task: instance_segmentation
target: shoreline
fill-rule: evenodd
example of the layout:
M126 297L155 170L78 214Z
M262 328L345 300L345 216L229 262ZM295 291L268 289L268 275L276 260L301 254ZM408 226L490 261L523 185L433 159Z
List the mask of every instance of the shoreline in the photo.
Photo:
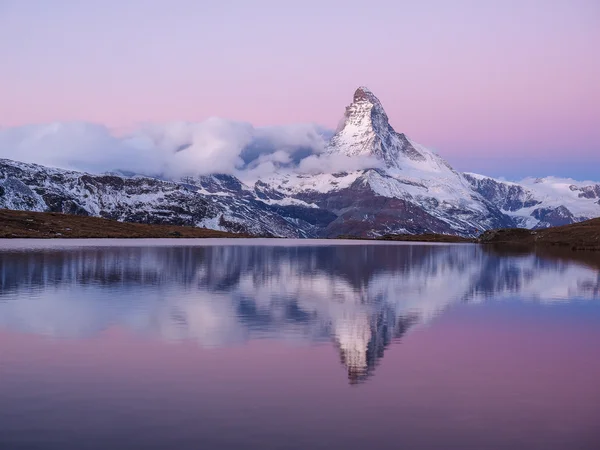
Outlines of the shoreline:
M227 232L182 225L170 225L131 223L95 217L71 215L61 213L0 210L0 239L70 239L214 239L231 238L288 240L283 238ZM484 231L478 238L468 238L460 236L428 233L418 235L398 234L390 234L374 238L342 235L332 238L320 238L325 241L348 240L366 242L402 242L452 244L467 243L499 248L529 251L539 248L551 248L576 251L600 251L600 218L563 226L537 230L532 230L517 228Z

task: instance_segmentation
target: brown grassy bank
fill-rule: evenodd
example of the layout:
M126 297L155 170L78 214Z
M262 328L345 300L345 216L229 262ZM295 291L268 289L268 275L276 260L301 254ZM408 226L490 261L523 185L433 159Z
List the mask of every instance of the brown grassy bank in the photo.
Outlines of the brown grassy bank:
M574 250L600 250L600 218L563 226L537 230L515 229L506 229L486 231L477 241L485 244L506 245L513 245L542 247L557 247Z
M218 231L202 228L168 225L157 225L126 223L101 218L71 215L56 213L46 213L8 210L0 210L0 238L214 238L251 237L246 235Z

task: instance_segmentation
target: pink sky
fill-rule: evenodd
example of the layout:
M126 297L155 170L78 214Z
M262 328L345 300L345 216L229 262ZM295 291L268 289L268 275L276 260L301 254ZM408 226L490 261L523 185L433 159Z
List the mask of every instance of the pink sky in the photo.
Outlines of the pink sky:
M0 0L0 126L71 120L94 121L121 129L141 122L179 119L198 121L214 116L247 121L257 125L309 122L335 127L357 86L366 84L382 100L394 128L435 149L448 159L489 158L489 162L507 155L560 161L567 156L579 164L600 154L600 3L595 0L443 1L406 2L393 0L284 2L273 0L236 1L150 0L76 2L68 0L54 0L50 8L47 3Z

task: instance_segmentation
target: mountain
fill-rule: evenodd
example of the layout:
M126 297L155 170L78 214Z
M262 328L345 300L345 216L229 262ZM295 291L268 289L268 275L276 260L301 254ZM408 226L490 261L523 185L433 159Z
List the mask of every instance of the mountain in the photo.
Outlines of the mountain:
M140 176L128 177L112 175L96 175L50 168L0 159L0 207L8 209L57 212L105 218L127 222L196 226L219 230L269 236L300 236L299 228L282 217L285 207L277 208L261 201L235 177L224 175L215 175L177 183Z
M378 98L365 87L359 87L354 94L352 103L346 109L343 120L328 146L328 153L339 153L350 157L357 156L367 156L374 157L384 162L386 167L402 170L402 158L405 157L411 160L424 162L426 158L412 144L405 135L396 133L389 123L388 118Z
M218 230L284 237L335 237L341 235L372 237L388 234L409 234L436 233L474 236L487 229L519 227L538 228L566 224L600 216L600 184L550 178L525 180L521 183L511 183L475 174L457 172L440 156L394 130L379 99L364 86L356 90L335 133L322 153L310 157L312 165L307 169L301 165L298 170L285 169L247 184L232 175L216 174L173 181L136 175L114 174L95 175L0 159L0 207L20 210L49 211L102 217L131 222L199 226Z
M523 180L519 183L507 182L476 174L465 174L466 178L477 192L489 201L495 203L503 213L513 218L518 226L533 229L553 227L579 222L600 216L600 183L588 182L579 182L569 179L563 179L554 177L536 178L530 178Z
M330 173L324 172L311 175L295 174L275 175L261 181L269 186L271 191L278 195L302 201L333 212L337 217L321 231L321 235L329 237L343 234L369 236L396 233L415 233L432 232L473 236L484 229L516 226L513 219L499 210L494 204L475 191L467 179L436 154L393 129L380 102L368 89L361 87L355 92L352 103L347 107L344 117L325 151L324 158L367 158L366 163L372 166L363 169Z

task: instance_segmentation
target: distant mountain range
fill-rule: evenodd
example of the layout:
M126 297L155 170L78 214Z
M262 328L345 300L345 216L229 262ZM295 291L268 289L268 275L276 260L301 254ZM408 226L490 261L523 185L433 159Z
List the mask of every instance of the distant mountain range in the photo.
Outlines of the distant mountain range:
M0 159L0 207L19 210L48 211L103 217L124 221L198 226L219 230L285 237L334 237L339 235L372 236L402 233L415 234L428 232L474 236L487 229L516 227L539 228L568 224L600 216L600 183L584 183L551 177L526 180L520 183L507 182L476 174L458 172L439 156L393 129L379 100L365 87L357 89L343 119L323 153L331 164L305 173L285 171L264 177L249 185L230 175L217 174L172 181L136 175L111 174L95 175Z

